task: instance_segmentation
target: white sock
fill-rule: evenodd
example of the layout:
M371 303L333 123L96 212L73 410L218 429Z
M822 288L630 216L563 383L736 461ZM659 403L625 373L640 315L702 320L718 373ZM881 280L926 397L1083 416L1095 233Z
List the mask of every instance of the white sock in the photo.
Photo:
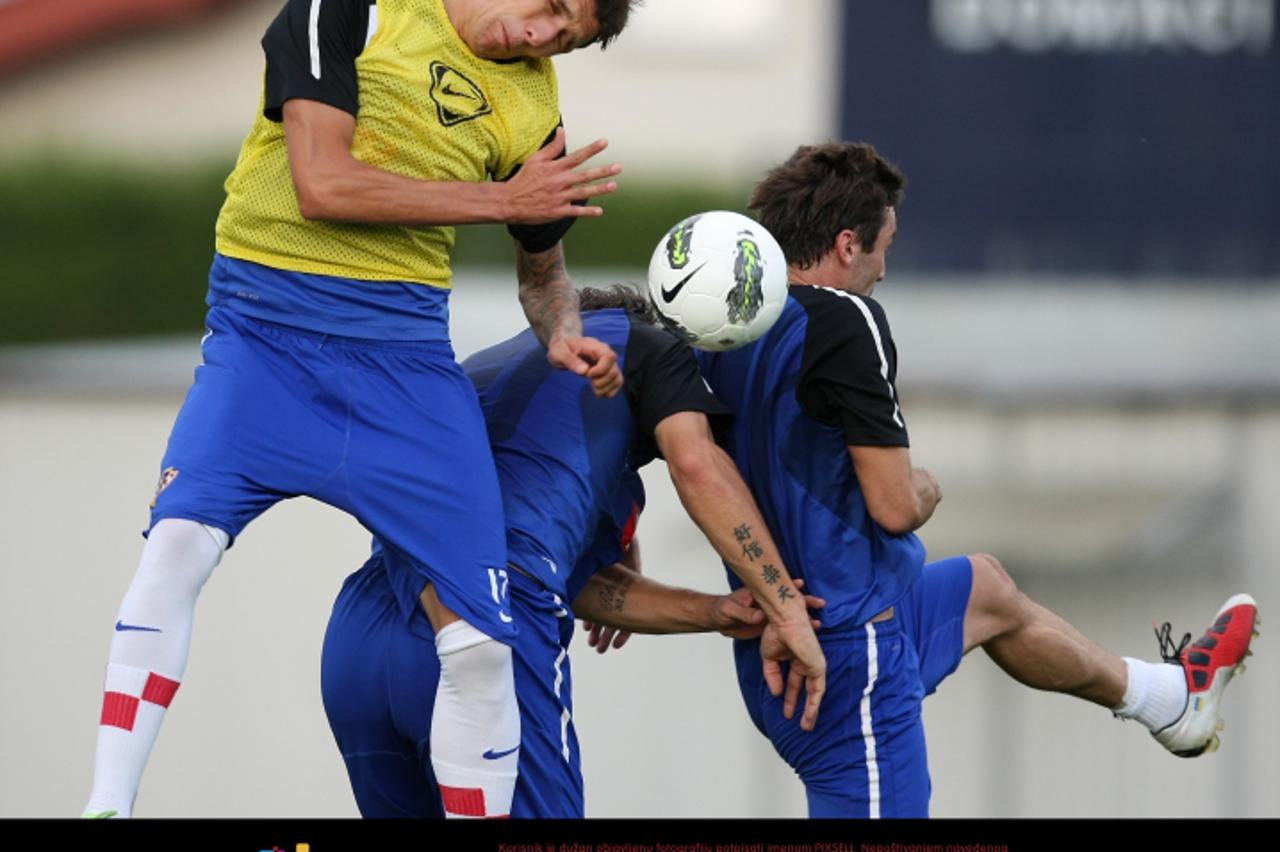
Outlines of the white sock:
M1185 674L1181 666L1164 662L1152 663L1124 657L1128 672L1128 682L1122 702L1114 711L1116 716L1135 719L1152 731L1158 731L1175 722L1186 709L1188 693Z
M112 641L104 685L104 695L97 743L93 790L84 812L116 811L119 817L130 817L142 773L165 712L180 683L187 662L196 599L229 541L226 532L188 520L164 519L155 525L148 537L137 572L122 603Z
M514 671L511 649L461 620L446 626L435 635L440 663L440 679L434 707L430 738L431 762L440 787L447 817L509 817L516 779L521 730L514 684Z

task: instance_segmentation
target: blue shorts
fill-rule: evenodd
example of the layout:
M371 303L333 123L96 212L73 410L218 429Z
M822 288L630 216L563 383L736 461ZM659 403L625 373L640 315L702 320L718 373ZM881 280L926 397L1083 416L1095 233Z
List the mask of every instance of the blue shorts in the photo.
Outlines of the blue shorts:
M740 687L751 718L805 784L811 818L927 818L931 790L921 712L922 701L958 666L963 653L963 624L972 583L972 570L968 558L962 555L926 565L920 578L895 605L894 616L886 621L818 633L828 664L827 686L815 731L805 732L799 726L799 711L791 721L782 716L782 699L771 696L762 676L758 642L735 642Z
M352 514L371 532L408 559L394 586L405 619L416 610L421 587L432 581L444 603L479 630L507 642L514 631L492 576L505 568L505 536L499 483L475 389L457 364L448 342L359 340L297 329L248 318L226 308L209 309L203 359L171 434L150 522L180 517L222 528L234 539L247 524L280 499L308 495Z
M430 764L429 739L439 668L432 631L423 613L406 624L398 615L396 601L379 555L347 579L335 603L323 645L321 686L325 712L346 765L359 810L367 818L443 818L440 795ZM574 630L573 613L554 595L526 576L512 570L510 577L511 610L520 633L513 647L515 682L522 728L517 780L511 814L516 818L582 818L584 805L579 748L573 724L568 646Z

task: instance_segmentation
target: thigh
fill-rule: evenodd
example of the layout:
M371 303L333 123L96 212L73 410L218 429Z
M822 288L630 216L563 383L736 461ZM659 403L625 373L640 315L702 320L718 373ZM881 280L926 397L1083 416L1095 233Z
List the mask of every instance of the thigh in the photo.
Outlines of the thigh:
M152 509L151 525L164 518L186 518L222 528L234 538L253 518L282 498L309 492L340 466L345 423L332 415L333 401L322 389L328 374L313 337L249 320L227 310L214 308L207 315L208 330L202 348L204 358L171 432Z
M930 563L925 566L921 576L895 606L895 617L914 646L919 661L921 676L926 695L932 694L943 680L957 669L964 652L964 621L972 585L972 568L968 556L956 556Z
M353 416L346 476L342 484L348 509L390 549L405 558L396 561L393 581L399 594L414 601L425 582L433 583L441 602L481 631L504 641L514 635L506 594L506 547L501 496L485 426L473 386L441 344L435 350L424 344L421 351L358 351L353 354L352 391Z
M430 627L421 611L406 616L394 596L378 555L344 584L326 634L322 667L322 691L329 720L345 762L361 812L367 816L442 816L438 788L430 764L430 732L440 668ZM583 790L578 743L572 721L571 676L567 651L573 628L572 612L532 580L515 574L512 610L520 630L513 652L515 684L521 717L521 748L512 814L515 818L582 818Z
M755 727L765 736L769 736L765 723L764 710L766 702L772 698L764 682L759 639L733 641L733 648L739 688L750 719ZM829 696L824 696L824 702L829 700Z
M339 595L326 632L321 661L321 692L326 715L347 769L354 796L362 816L376 818L443 818L439 793L425 752L438 673L434 645L429 628L412 630L400 612L376 558L348 579Z
M781 714L781 700L765 694L760 700L765 730L781 756L792 766L805 784L811 818L927 817L930 790L920 705L923 698L915 652L895 621L860 627L822 638L828 662L828 687L814 732L801 731L797 717L787 721Z

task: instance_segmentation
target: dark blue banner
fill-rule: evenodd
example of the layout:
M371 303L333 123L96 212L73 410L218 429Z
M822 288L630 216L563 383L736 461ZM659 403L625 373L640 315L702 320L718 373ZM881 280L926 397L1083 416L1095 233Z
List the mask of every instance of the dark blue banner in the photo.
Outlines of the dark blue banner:
M1280 272L1280 0L846 0L841 129L843 138L868 141L901 166L909 179L893 261L900 268L1011 272L1139 273L1259 278Z

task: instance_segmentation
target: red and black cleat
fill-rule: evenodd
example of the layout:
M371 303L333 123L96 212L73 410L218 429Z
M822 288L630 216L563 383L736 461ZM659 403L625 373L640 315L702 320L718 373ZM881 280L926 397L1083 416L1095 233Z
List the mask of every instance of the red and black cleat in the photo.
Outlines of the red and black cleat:
M1189 633L1175 646L1171 639L1171 628L1168 622L1155 630L1165 662L1180 664L1186 676L1188 691L1187 705L1180 717L1165 728L1153 732L1153 736L1172 753L1181 757L1193 757L1217 750L1219 743L1218 733L1225 727L1220 715L1223 692L1234 674L1245 672L1244 658L1252 654L1248 647L1260 628L1255 600L1247 594L1236 594L1219 609L1214 624L1193 644Z

